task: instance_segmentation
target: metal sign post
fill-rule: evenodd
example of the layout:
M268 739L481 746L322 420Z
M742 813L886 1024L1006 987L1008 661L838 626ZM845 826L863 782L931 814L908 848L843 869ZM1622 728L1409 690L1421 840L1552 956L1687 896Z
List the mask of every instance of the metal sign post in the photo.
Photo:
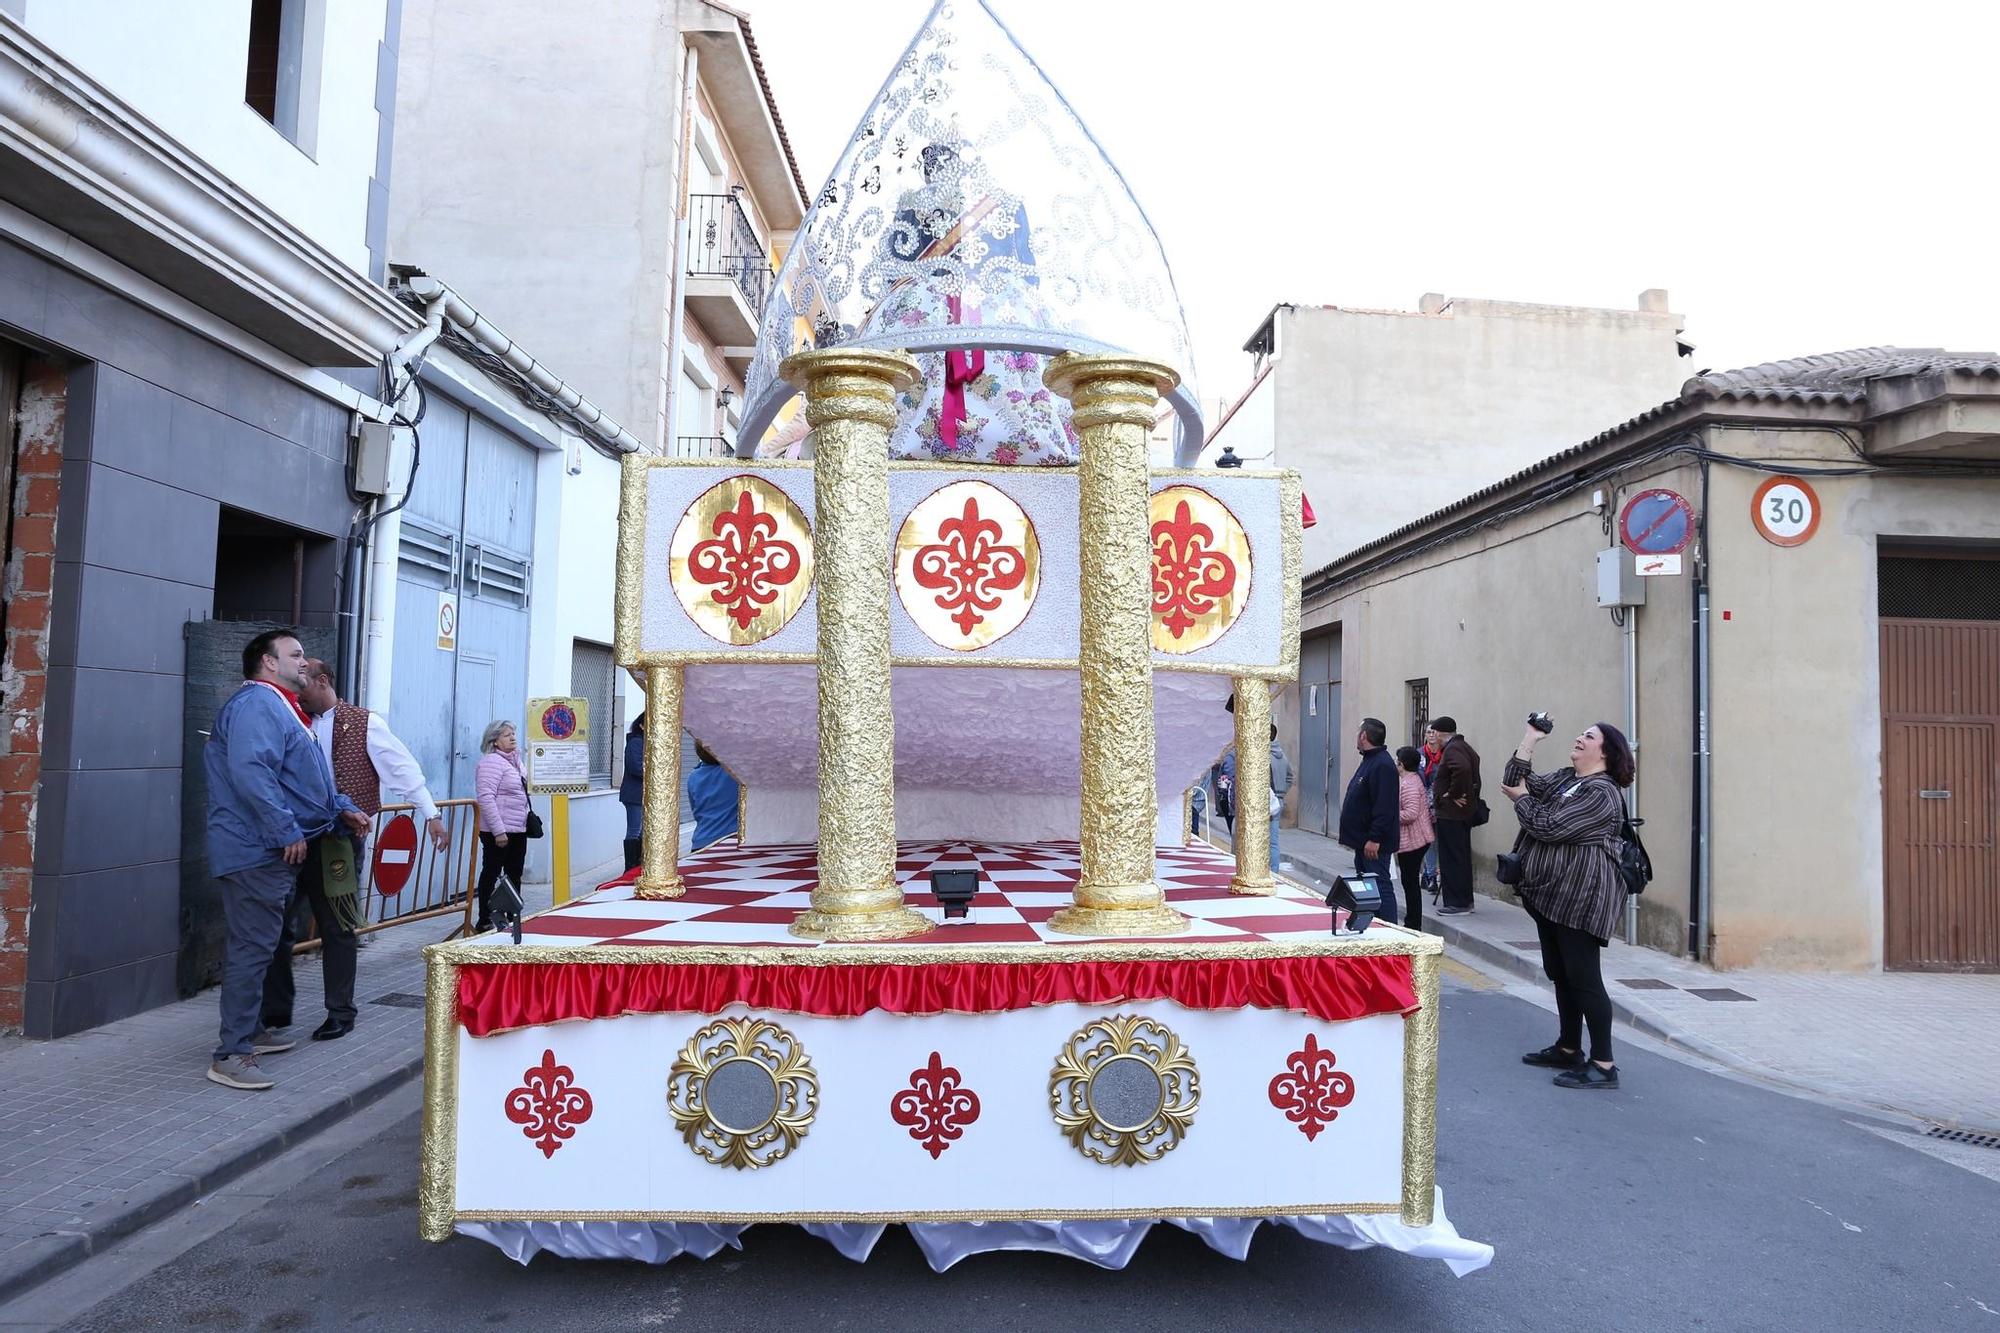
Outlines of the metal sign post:
M552 793L549 826L553 902L566 903L570 895L570 850L568 794L589 790L589 707L586 698L562 696L528 700L527 769L530 789Z

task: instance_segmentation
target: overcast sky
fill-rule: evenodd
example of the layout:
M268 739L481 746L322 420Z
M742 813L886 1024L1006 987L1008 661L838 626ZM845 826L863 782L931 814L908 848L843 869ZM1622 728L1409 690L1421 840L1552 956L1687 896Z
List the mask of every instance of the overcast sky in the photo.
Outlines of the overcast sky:
M1054 81L1123 172L1159 231L1189 318L1205 406L1246 386L1251 362L1239 347L1276 302L1415 310L1420 293L1629 308L1643 288L1665 287L1697 348L1690 372L1875 343L2000 351L1995 74L2000 5L1868 4L1349 4L1310 0L992 0L992 7ZM928 0L736 0L748 11L808 187L816 191L885 75L929 8Z

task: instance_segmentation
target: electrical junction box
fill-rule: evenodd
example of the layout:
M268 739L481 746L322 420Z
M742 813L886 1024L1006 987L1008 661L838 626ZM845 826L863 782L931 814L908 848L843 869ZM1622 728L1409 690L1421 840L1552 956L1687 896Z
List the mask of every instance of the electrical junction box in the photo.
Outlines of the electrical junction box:
M388 492L392 426L381 422L364 420L359 423L355 442L354 489L359 494L382 495Z
M1599 550L1596 560L1597 586L1597 605L1601 608L1639 606L1646 603L1646 580L1636 574L1634 554L1620 546Z

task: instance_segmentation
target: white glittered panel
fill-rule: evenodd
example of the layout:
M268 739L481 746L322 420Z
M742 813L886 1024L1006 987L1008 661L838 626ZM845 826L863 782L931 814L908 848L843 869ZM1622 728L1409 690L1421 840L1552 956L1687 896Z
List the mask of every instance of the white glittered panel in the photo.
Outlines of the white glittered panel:
M892 592L890 645L895 656L944 660L988 657L1072 660L1079 653L1078 494L1075 468L1019 467L959 471L890 470L891 541L913 508L937 490L960 481L975 480L993 485L1019 504L1034 527L1041 554L1040 590L1023 623L985 648L961 653L938 645L922 632Z
M1392 1014L1339 1023L1268 1009L1189 1010L1164 1000L1108 1008L1067 1004L981 1015L894 1016L878 1012L842 1019L763 1013L797 1037L818 1076L818 1116L791 1156L757 1170L712 1166L687 1148L667 1109L667 1079L677 1051L713 1016L690 1014L638 1015L550 1025L478 1039L458 1034L457 1197L459 1209L508 1215L532 1212L799 1214L1019 1211L1042 1217L1157 1215L1158 1209L1310 1214L1400 1203L1404 1020ZM1136 1166L1105 1166L1081 1156L1057 1127L1049 1107L1049 1069L1070 1035L1088 1021L1122 1012L1145 1014L1175 1031L1200 1072L1200 1103L1185 1139L1161 1159ZM936 1051L979 1099L979 1115L935 1158L890 1115L892 1102ZM590 1116L547 1155L506 1113L508 1096L549 1051L590 1098ZM1310 1034L1352 1081L1353 1099L1311 1139L1271 1101L1270 1086Z
M686 510L701 494L731 477L748 473L766 480L790 497L811 527L817 522L811 468L746 468L739 465L716 467L657 467L648 469L640 652L645 653L688 651L722 654L815 653L817 645L817 590L811 592L797 614L780 631L753 645L732 646L710 636L694 623L675 595L670 578L670 550L674 532Z
M1203 662L1241 666L1276 666L1282 659L1281 631L1285 583L1282 553L1282 497L1279 477L1231 476L1225 470L1193 477L1182 475L1152 475L1150 489L1153 493L1177 485L1191 485L1208 492L1232 512L1245 531L1251 550L1252 573L1250 598L1235 623L1212 644L1186 654L1153 653L1155 663L1189 664Z
M807 664L690 665L684 669L683 727L711 749L737 779L753 790L796 788L811 792L817 782L817 668Z

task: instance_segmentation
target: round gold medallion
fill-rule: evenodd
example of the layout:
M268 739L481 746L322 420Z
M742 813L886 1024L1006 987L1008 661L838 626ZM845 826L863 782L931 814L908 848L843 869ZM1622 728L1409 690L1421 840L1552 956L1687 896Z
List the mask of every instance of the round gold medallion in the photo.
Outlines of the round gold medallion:
M696 498L677 523L670 545L670 579L677 598L701 631L723 643L740 646L756 643L780 631L804 604L812 584L812 539L809 525L793 500L766 478L745 474L725 479Z
M959 481L940 488L914 506L900 527L895 546L895 582L903 607L926 636L939 645L959 652L984 648L1018 627L1028 614L1040 585L1040 550L1033 524L1019 504L1002 490L984 481Z
M1152 552L1152 647L1171 654L1186 654L1211 645L1234 624L1249 599L1252 570L1248 536L1232 512L1210 493L1192 485L1173 485L1151 494L1149 505L1150 541Z
M818 1082L810 1060L792 1033L765 1019L720 1019L700 1029L685 1045L670 1070L667 1106L688 1147L710 1164L751 1170L772 1164L791 1153L810 1128L817 1114Z
M1049 1092L1055 1123L1081 1154L1105 1165L1135 1165L1157 1160L1180 1144L1200 1104L1199 1074L1192 1057L1175 1033L1156 1020L1138 1015L1121 1015L1092 1021L1072 1035L1058 1055L1050 1076Z

